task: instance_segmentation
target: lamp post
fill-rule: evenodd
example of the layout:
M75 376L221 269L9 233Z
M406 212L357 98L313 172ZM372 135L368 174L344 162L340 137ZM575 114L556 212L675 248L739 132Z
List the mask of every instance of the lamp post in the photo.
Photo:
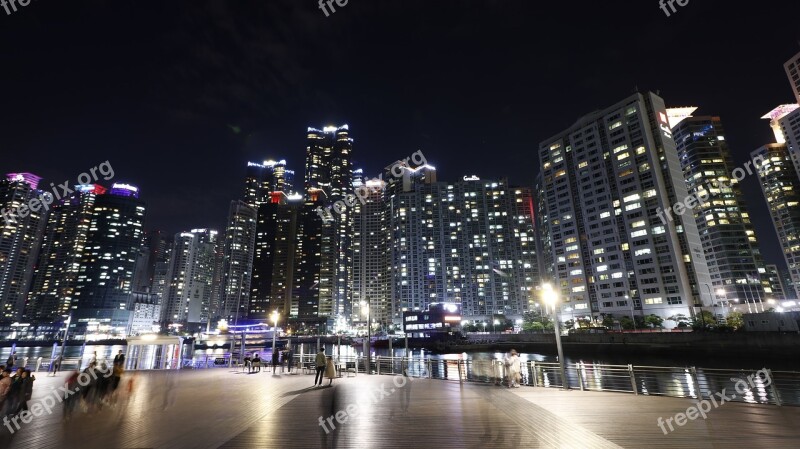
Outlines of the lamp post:
M633 322L634 331L637 331L636 324L634 313L633 300L630 299L629 295L624 296L630 307L631 315L631 319Z
M368 336L365 347L365 358L367 366L366 370L367 374L371 374L371 317L371 311L369 305L366 301L361 301L362 311L366 307L367 316L367 320Z
M275 310L272 314L272 318L274 326L273 331L272 352L272 354L275 354L276 348L276 343L277 327L279 318L279 314L277 310Z
M558 297L551 284L547 283L542 286L543 290L543 298L547 304L553 307L554 321L554 328L556 340L560 370L562 381L562 389L568 389L568 382L566 376L562 345L560 331L559 320L556 308Z

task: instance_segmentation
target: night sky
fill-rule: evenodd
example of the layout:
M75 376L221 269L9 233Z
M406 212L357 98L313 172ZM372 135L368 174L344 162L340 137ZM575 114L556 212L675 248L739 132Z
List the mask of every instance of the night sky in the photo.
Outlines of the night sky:
M758 118L777 105L794 100L782 64L800 50L800 2L786 0L736 3L720 0L692 0L669 18L658 8L658 0L573 2L432 0L352 0L327 18L315 0L213 1L157 1L35 0L10 15L0 8L0 155L0 171L30 171L59 184L109 159L116 173L114 181L138 184L148 205L147 227L174 232L197 227L223 228L229 201L242 195L245 162L285 158L297 174L296 185L301 187L306 127L348 123L355 141L354 158L371 178L385 165L421 149L442 180L454 180L466 174L508 178L512 183L532 186L538 168L537 143L573 124L578 117L612 104L635 91L659 90L669 106L700 105L698 114L721 115L738 164L744 163L750 151L773 139L768 123ZM756 181L747 178L745 186L767 261L783 263Z

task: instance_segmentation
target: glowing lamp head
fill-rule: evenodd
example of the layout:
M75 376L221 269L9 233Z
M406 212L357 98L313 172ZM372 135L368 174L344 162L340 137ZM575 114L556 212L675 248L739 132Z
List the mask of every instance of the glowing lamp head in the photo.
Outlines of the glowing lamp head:
M558 298L557 294L553 289L552 284L546 283L542 286L543 290L543 298L545 302L549 305L554 306L556 303Z

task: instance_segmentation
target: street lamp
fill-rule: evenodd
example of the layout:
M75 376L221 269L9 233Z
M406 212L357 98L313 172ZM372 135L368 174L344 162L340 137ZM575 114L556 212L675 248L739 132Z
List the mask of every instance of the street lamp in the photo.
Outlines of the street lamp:
M276 348L276 342L277 328L279 317L279 313L276 309L271 315L274 326L273 331L272 352L272 354L275 354Z
M543 292L543 298L546 303L553 307L555 336L557 345L558 356L562 381L562 389L568 389L568 382L566 376L562 345L560 331L559 319L556 310L556 306L558 299L557 292L554 291L552 285L547 283L542 286Z
M629 295L624 296L630 307L631 313L631 319L633 322L634 331L638 330L637 329L636 326L636 322L635 320L633 302L630 298Z
M372 374L370 369L371 365L371 311L369 305L366 301L362 301L361 303L362 309L362 313L365 307L367 314L367 318L368 338L365 347L367 368L366 370L367 374Z

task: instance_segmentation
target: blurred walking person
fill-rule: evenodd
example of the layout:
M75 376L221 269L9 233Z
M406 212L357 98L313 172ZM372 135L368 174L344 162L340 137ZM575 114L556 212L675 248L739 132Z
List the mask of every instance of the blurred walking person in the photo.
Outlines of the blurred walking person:
M518 388L520 387L519 383L521 378L521 366L517 351L513 348L507 356L506 355L505 364L508 383L508 388Z
M333 379L337 377L336 370L331 356L328 356L325 367L325 377L329 379L329 386L332 385Z
M80 396L76 394L70 394L66 392L64 394L64 398L63 419L67 421L71 419L74 410L76 405L80 399ZM78 387L78 382L79 372L76 368L69 376L65 382L65 386L68 391L74 392Z
M8 405L10 392L12 383L11 373L12 373L11 369L5 368L0 374L0 415L4 416L9 414L5 412Z
M15 414L19 414L23 411L29 410L27 404L30 400L32 396L33 382L37 379L32 374L30 370L24 370L19 381L20 381L20 388L18 393L17 406Z
M287 366L287 373L291 373L293 358L293 353L291 347L289 347L286 352Z

